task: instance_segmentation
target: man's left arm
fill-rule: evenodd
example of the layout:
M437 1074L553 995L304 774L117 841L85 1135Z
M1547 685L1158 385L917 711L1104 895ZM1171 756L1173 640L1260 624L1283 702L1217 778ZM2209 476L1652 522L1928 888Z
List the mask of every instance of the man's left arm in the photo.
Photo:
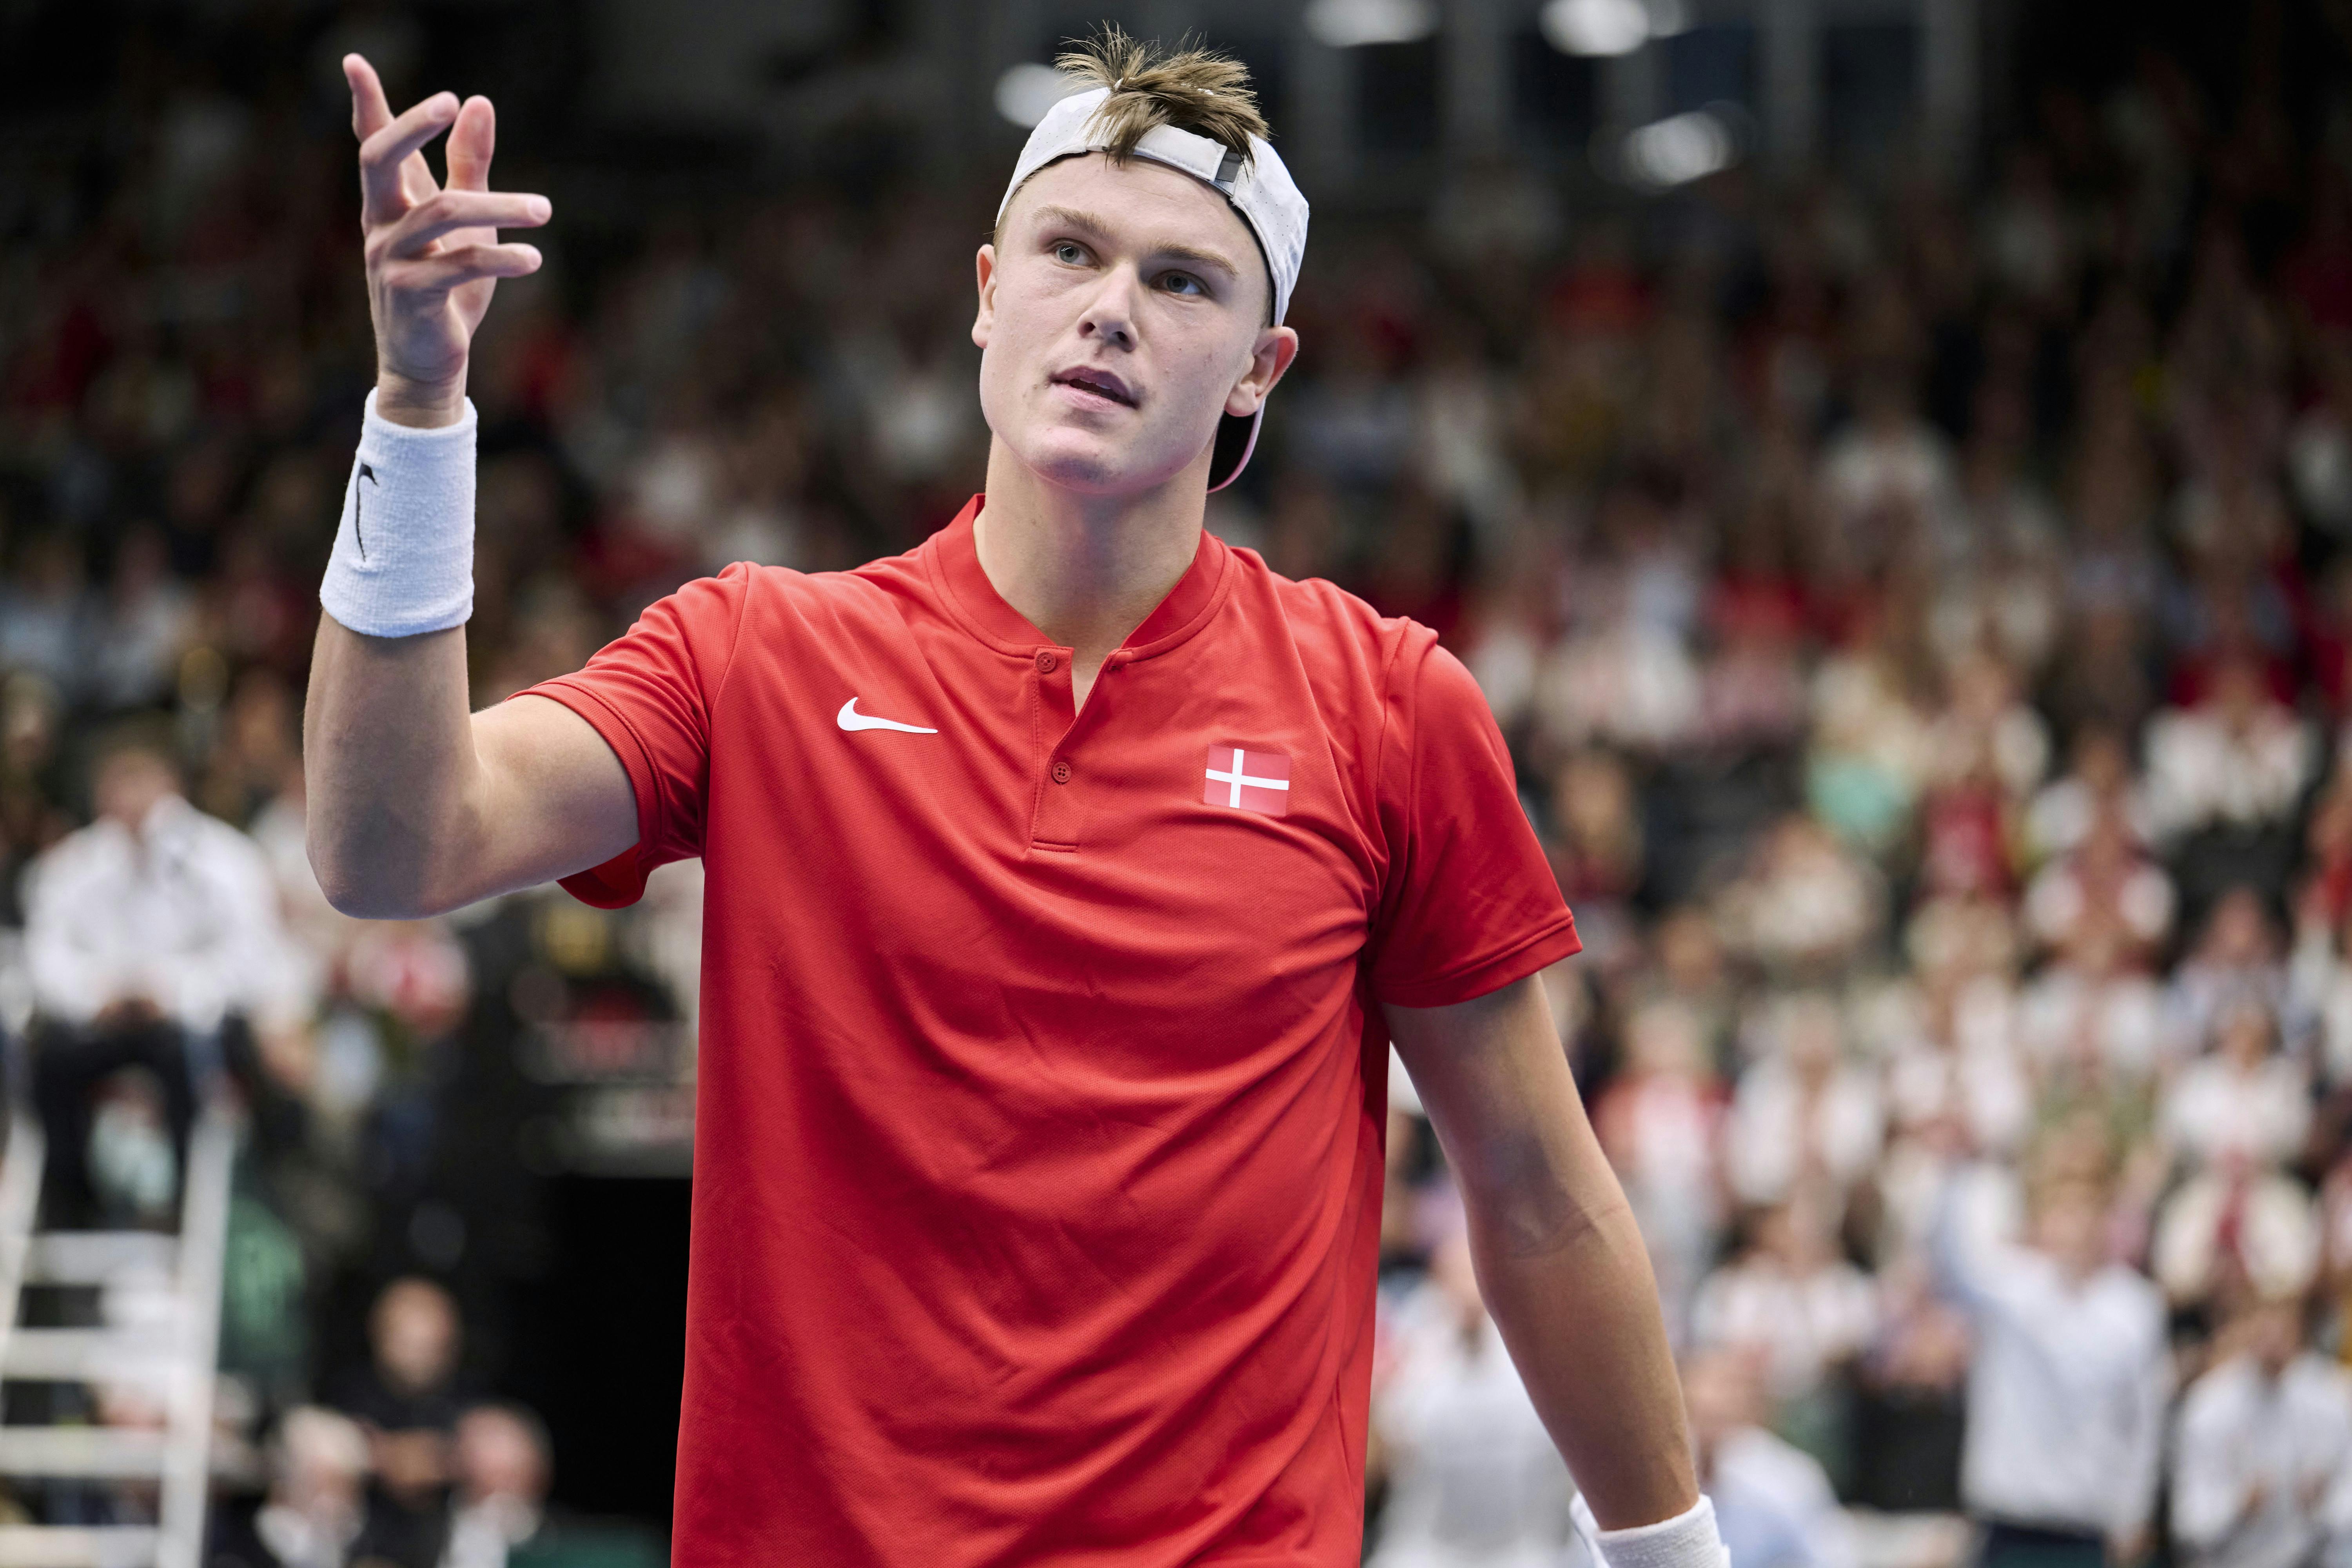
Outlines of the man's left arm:
M1430 1008L1383 1006L1391 1034L1433 1124L1465 1204L1476 1274L1488 1306L1531 1398L1602 1528L1612 1532L1672 1520L1693 1510L1698 1497L1678 1382L1644 1246L1622 1192L1590 1126L1536 975L1465 1002ZM1624 1560L1654 1559L1649 1552L1627 1551Z

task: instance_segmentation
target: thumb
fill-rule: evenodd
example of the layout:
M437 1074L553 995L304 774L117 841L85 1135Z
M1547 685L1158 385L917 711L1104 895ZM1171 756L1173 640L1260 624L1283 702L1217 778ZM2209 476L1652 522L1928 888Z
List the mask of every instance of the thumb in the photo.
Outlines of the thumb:
M449 189L487 191L496 132L495 110L489 99L478 95L466 100L450 132L446 152Z

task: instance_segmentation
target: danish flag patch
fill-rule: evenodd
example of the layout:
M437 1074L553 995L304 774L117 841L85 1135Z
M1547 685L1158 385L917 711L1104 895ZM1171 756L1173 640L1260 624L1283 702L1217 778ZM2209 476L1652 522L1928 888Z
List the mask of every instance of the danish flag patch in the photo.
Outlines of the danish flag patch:
M1203 794L1204 804L1249 810L1277 816L1286 816L1290 787L1289 759L1282 752L1223 743L1209 747Z

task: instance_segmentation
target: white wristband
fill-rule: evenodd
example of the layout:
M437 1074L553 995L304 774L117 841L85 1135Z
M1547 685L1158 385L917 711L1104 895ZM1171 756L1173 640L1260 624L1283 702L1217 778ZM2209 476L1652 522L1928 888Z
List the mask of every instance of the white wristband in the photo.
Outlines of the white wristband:
M1692 1508L1670 1519L1652 1524L1602 1531L1580 1492L1570 1503L1571 1521L1598 1568L1730 1568L1729 1552L1720 1540L1711 1502L1703 1493Z
M395 425L376 415L376 394L371 391L338 532L320 591L320 605L335 620L357 633L383 637L407 637L461 626L471 616L478 417L469 398L458 423L428 430Z

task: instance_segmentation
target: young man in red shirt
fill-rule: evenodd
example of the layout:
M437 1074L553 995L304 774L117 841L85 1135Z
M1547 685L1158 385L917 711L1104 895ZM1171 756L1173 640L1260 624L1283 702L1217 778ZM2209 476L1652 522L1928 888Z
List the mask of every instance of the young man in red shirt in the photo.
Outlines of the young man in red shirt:
M688 1356L678 1462L676 1560L698 1564L1345 1564L1359 1560L1388 1043L1408 1062L1465 1193L1482 1284L1527 1384L1586 1492L1612 1568L1717 1568L1721 1547L1692 1478L1675 1382L1640 1238L1581 1110L1535 974L1579 942L1516 798L1509 760L1475 686L1431 634L1318 582L1291 583L1202 531L1205 492L1237 468L1298 340L1281 321L1303 251L1307 209L1266 140L1239 65L1199 53L1165 58L1113 36L1065 65L1096 81L1039 124L977 263L981 401L993 436L985 494L916 551L838 574L738 565L661 600L583 670L469 715L462 626L471 608L472 415L463 395L468 345L497 278L531 270L538 253L495 233L546 221L544 199L489 192L490 105L440 94L394 118L366 62L350 58L380 369L326 584L307 715L311 858L332 900L357 915L415 917L554 878L593 904L630 902L653 865L699 854L708 882ZM448 129L448 187L436 188L419 150Z

